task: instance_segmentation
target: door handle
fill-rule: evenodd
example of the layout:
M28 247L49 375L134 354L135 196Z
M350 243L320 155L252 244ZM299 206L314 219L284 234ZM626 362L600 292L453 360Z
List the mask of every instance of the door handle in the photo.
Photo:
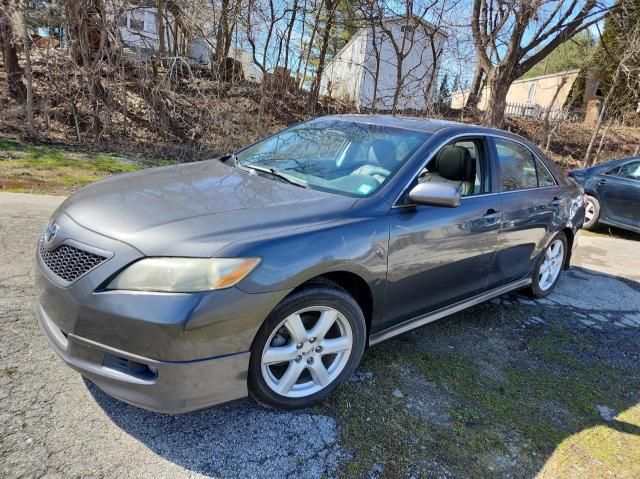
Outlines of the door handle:
M491 209L490 208L484 216L483 214L483 219L490 220L497 220L501 215L501 213L492 208Z
M552 205L557 206L558 206L562 204L562 200L560 198L556 197L555 196L551 202Z
M603 185L606 184L606 179L599 179L598 182L599 185Z

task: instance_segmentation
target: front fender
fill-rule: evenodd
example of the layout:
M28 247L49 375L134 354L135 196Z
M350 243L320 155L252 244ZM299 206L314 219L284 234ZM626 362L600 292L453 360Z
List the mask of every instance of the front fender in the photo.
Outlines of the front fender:
M286 235L254 239L244 242L237 242L220 250L216 256L225 257L259 257L263 259L257 269L236 286L249 293L256 293L292 289L312 278L329 272L344 271L356 274L362 278L372 287L386 281L387 263L386 257L389 237L387 216L376 218L347 218L331 224L320 225L300 231L287 232Z

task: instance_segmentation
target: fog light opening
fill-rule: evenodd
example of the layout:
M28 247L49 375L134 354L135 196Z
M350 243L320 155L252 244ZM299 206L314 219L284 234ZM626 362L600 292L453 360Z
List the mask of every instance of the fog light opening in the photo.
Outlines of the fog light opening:
M113 355L109 353L105 353L103 360L103 367L146 381L151 381L156 379L158 372L156 367L125 358Z

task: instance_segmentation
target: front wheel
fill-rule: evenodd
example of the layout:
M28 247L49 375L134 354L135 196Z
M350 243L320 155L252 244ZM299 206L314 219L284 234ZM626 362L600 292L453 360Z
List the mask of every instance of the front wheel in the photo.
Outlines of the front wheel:
M343 289L333 282L323 281L304 288L285 298L274 310L259 330L252 347L250 362L248 384L250 392L261 403L274 408L292 409L306 407L326 397L354 372L364 352L366 330L364 316L357 302Z
M550 294L555 287L557 283L566 260L567 250L567 239L565 234L561 232L554 237L538 260L532 279L532 283L529 291L531 295L536 298L541 298Z

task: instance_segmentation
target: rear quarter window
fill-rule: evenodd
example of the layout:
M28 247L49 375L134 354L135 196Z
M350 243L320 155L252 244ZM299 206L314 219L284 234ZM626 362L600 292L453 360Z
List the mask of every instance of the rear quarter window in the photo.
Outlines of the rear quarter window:
M542 161L536 158L536 166L538 178L538 186L542 187L555 186L556 182L551 174Z

